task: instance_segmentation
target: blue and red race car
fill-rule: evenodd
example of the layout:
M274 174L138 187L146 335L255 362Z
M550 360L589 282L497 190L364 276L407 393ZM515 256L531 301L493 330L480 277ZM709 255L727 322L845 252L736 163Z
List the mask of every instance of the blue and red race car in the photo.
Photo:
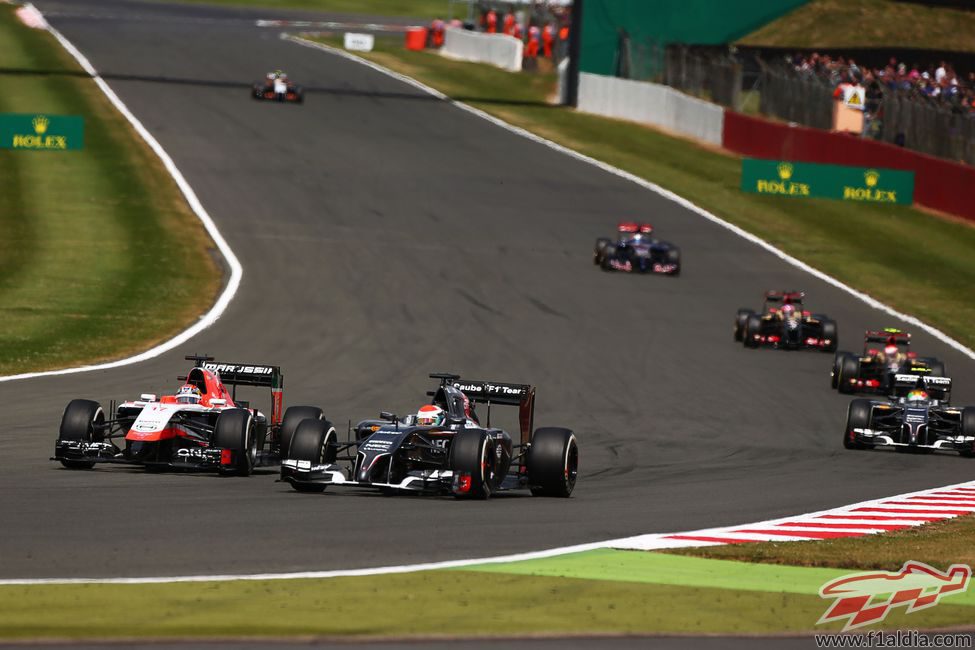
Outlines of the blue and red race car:
M680 249L671 243L652 237L653 227L649 223L623 222L618 225L616 242L609 238L599 238L596 242L593 255L593 263L605 271L651 274L679 275L681 270Z

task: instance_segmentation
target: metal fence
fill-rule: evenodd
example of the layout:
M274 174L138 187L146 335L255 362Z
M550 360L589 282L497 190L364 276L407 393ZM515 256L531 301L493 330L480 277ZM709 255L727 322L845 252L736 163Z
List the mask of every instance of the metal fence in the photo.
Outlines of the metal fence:
M818 129L830 129L832 125L832 115L833 101L831 88L820 79L814 76L804 76L794 75L759 62L761 71L757 88L760 95L759 111L764 114Z
M975 113L961 111L957 108L934 104L922 98L888 90L884 92L883 99L875 118L878 123L873 130L872 136L878 139L934 156L975 164Z
M692 95L698 96L731 108L740 109L743 73L742 63L728 54L699 52L682 45L671 45L666 50L664 72L664 83Z

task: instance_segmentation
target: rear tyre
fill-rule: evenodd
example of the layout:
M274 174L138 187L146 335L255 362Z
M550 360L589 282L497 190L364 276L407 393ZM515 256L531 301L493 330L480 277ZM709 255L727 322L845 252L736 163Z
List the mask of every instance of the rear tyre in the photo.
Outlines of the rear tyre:
M82 399L76 399L69 402L63 414L59 430L58 441L82 442L86 443L101 442L104 438L103 426L105 421L104 413L100 405L95 401ZM71 469L91 469L96 464L92 461L65 459L60 459L61 464L65 467Z
M760 334L761 327L761 317L753 313L746 320L743 338L743 343L745 347L752 348L759 348L759 342L755 337Z
M966 407L962 410L961 421L961 435L968 437L975 437L975 407ZM973 441L967 450L960 451L962 456L970 458L975 457L975 441Z
M291 442L288 458L290 460L308 461L313 465L323 465L335 463L337 454L337 434L332 424L326 420L309 418L304 420L298 425ZM292 488L299 492L318 493L325 491L326 485L314 483L292 483Z
M838 330L836 322L832 320L822 320L822 338L831 340L829 344L821 349L825 352L835 352L838 346Z
M867 449L869 446L857 440L854 429L859 428L869 428L871 419L871 413L872 409L870 401L865 399L855 399L849 405L846 428L844 432L843 444L846 449Z
M752 310L745 308L739 308L735 317L734 336L734 340L740 343L743 339L745 327L748 319L754 312Z
M575 486L578 469L578 445L574 434L570 429L549 427L537 429L532 438L526 461L530 488L533 495L566 498L570 496Z
M214 431L213 444L217 448L230 450L232 455L231 463L227 465L220 464L219 472L224 475L250 476L256 461L257 445L252 414L247 409L228 409L221 412L218 417Z
M449 465L454 474L456 498L486 499L490 497L495 484L495 474L497 461L496 442L487 432L480 430L463 430L456 434L450 445ZM469 476L469 487L464 488L467 478Z
M854 355L848 354L841 359L839 377L837 383L837 388L840 393L847 394L855 393L857 386L851 381L859 378L860 370L860 358Z
M287 458L290 445L294 434L298 426L302 420L307 419L324 420L324 415L321 408L310 406L294 406L287 408L282 421L279 437L279 443L280 455L282 459Z

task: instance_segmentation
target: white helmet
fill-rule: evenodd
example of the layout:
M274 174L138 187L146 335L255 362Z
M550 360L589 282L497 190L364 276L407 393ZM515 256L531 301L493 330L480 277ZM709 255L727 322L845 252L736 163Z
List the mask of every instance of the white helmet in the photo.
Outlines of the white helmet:
M444 420L444 410L436 405L428 404L420 407L416 416L416 424L419 426L438 426L442 424Z
M179 389L176 398L177 403L186 404L199 404L203 398L199 388L191 384L186 384Z

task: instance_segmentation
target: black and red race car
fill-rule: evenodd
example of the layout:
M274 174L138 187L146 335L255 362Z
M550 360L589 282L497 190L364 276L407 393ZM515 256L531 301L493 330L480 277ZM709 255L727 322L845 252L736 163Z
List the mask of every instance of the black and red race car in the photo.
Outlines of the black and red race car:
M307 406L290 407L283 415L283 376L278 366L217 362L210 356L186 356L196 364L186 375L178 378L184 383L174 395L159 396L144 392L139 399L110 404L108 415L98 402L86 399L73 399L63 412L53 459L70 469L91 469L97 463L117 463L141 465L151 469L176 469L216 470L223 474L249 475L255 466L276 464L284 453L299 422L308 419L324 420L321 409ZM238 386L268 387L271 392L271 413L270 420L259 410L236 397Z
M272 73L268 73L263 81L255 82L252 87L251 96L257 100L268 100L293 103L303 103L304 97L304 89L299 85L294 84L283 71L278 70Z
M647 274L659 274L679 276L681 268L681 255L678 247L670 243L653 237L653 226L647 223L623 222L617 226L617 238L615 242L609 238L598 238L594 247L593 263L605 271L614 271Z
M361 421L350 431L349 440L341 443L329 421L307 420L298 425L281 466L281 479L300 492L322 492L327 486L376 489L388 493L418 493L452 495L459 498L485 499L498 491L522 488L537 496L570 497L576 482L579 452L575 434L567 428L549 427L533 429L535 390L531 385L462 379L454 374L434 373L429 376L440 381L437 389L427 394L434 399L421 409L439 412L438 421L420 420L420 414L401 417L384 411L378 419ZM491 424L491 406L517 406L520 435L516 438ZM473 405L486 405L486 421L482 426Z
M743 342L745 347L755 348L765 345L787 349L813 349L828 352L835 351L838 343L837 323L824 314L814 314L805 310L803 302L805 295L802 291L765 291L762 313L758 313L748 308L740 308L736 315L734 326L734 340Z
M886 328L882 330L865 332L863 351L860 355L844 351L836 352L831 373L831 387L842 393L876 393L888 395L893 384L894 377L898 375L914 375L940 377L947 376L944 362L934 357L920 357L910 349L911 334L895 328Z

